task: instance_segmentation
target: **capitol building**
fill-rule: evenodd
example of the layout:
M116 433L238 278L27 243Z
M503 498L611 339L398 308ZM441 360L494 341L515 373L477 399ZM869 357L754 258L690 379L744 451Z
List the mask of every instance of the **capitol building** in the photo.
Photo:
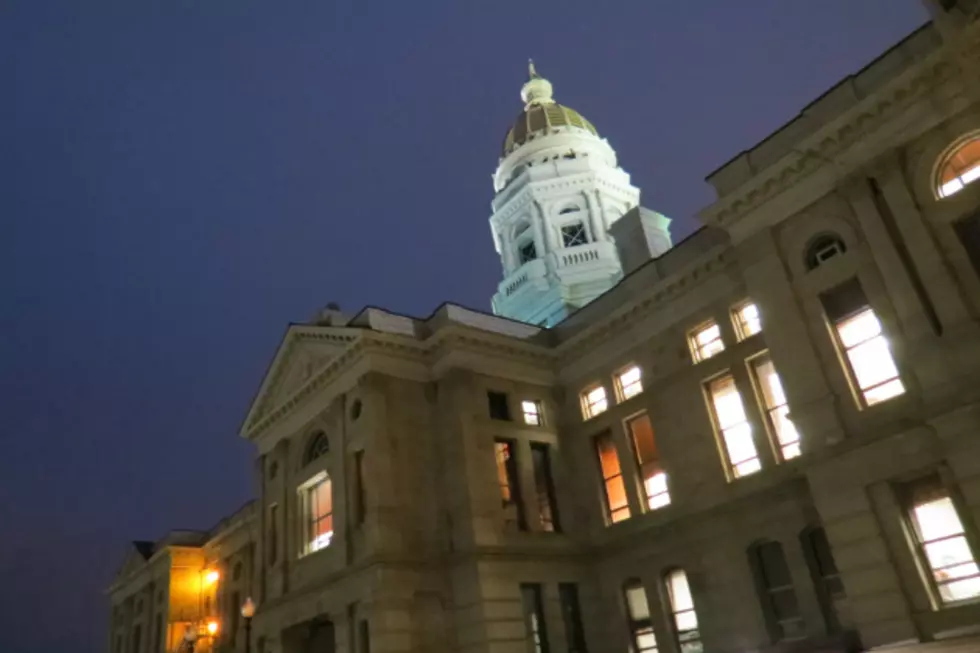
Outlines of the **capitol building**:
M498 154L489 227L502 266L490 313L444 304L424 318L371 307L351 315L329 306L308 322L288 327L239 433L255 447L256 498L208 531L173 531L157 541L134 541L110 587L106 653L848 653L894 645L896 651L980 652L980 1L929 0L933 20L816 99L783 127L707 176L717 199L697 216L703 228L673 244L668 217L641 205L641 193L602 131L602 116L584 116L560 102L562 90L532 64Z

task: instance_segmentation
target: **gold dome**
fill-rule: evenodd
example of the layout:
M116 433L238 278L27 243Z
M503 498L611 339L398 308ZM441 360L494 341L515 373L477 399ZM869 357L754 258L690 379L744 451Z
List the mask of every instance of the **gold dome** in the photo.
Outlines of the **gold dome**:
M558 128L571 126L587 130L594 135L598 136L597 131L591 123L575 110L556 103L531 104L519 115L507 134L503 146L503 155L505 156L517 147L527 142L540 132L547 134Z
M526 106L508 132L503 145L503 155L505 156L518 147L529 141L540 133L542 135L550 133L562 127L575 127L584 129L597 136L599 136L593 125L575 110L556 103L552 98L552 86L550 82L537 74L533 61L529 61L529 78L522 88L521 96Z

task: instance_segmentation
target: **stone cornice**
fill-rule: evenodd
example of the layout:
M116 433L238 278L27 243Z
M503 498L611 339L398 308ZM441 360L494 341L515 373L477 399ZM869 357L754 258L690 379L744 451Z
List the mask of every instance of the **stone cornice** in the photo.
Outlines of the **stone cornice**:
M556 349L560 361L577 358L628 326L646 317L666 303L686 292L696 283L734 262L734 251L728 246L714 252L691 265L684 273L665 278L652 285L644 296L626 304L621 305L611 314L561 343ZM615 287L611 292L617 292Z
M747 183L703 211L700 217L709 224L725 228L828 163L839 159L842 154L928 93L953 75L956 68L946 59L946 51L941 49L897 78L889 86L870 95L837 119L813 133L775 163L757 174ZM971 50L975 58L977 50L975 43Z

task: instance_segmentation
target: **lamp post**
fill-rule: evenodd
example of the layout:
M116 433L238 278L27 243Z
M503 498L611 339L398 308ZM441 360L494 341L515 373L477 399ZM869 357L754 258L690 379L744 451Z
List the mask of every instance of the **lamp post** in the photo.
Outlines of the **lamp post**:
M195 645L198 638L196 627L191 625L186 628L184 635L184 640L188 653L194 653Z
M247 597L241 608L241 614L245 623L245 653L250 653L251 635L251 623L257 607L251 597Z

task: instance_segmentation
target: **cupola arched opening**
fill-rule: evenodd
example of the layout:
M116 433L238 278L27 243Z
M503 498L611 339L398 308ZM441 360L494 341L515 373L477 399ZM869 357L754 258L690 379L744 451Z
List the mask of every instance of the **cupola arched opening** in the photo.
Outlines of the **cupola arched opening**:
M959 192L966 186L980 179L980 130L960 139L950 147L946 151L940 159L936 168L935 182L934 186L937 197L942 198L949 197Z

